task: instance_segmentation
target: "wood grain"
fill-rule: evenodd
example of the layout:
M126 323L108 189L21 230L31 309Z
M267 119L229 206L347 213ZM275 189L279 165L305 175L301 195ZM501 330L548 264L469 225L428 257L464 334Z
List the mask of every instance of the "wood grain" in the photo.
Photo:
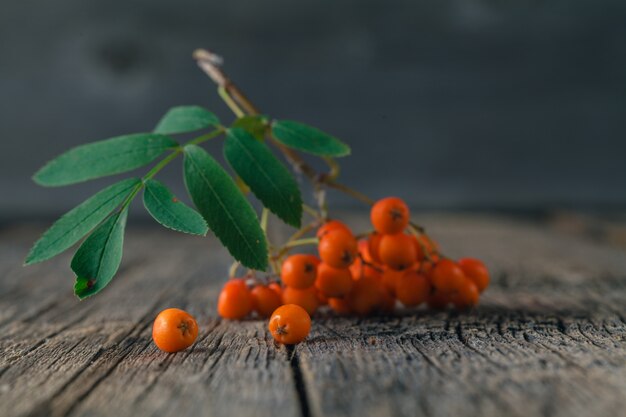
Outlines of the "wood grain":
M391 316L371 318L341 318L325 312L316 317L309 340L293 348L277 347L265 332L265 321L255 320L233 323L218 319L214 305L230 259L214 240L184 236L156 228L130 228L121 271L110 287L97 296L80 303L71 293L73 277L68 267L69 255L30 268L21 268L23 256L41 228L35 225L17 225L0 230L0 416L145 416L149 415L284 416L440 416L622 416L626 413L626 255L623 249L595 236L556 232L545 224L492 216L431 214L421 219L451 256L475 256L485 259L493 273L493 282L477 309L463 313L405 309ZM186 309L198 318L201 329L198 341L191 349L175 355L160 353L150 341L151 321L159 310L174 306ZM364 227L365 218L345 216L355 228Z

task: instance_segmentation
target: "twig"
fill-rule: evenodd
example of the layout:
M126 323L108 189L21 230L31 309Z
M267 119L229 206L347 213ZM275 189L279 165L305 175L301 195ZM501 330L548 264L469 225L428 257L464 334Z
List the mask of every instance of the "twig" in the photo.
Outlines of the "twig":
M204 49L198 49L192 55L201 69L218 85L220 93L224 98L224 92L234 99L245 112L251 115L258 115L259 111L243 93L226 75L221 68L223 60L220 56ZM287 147L270 136L271 143L277 147L289 162L294 170L305 175L315 184L324 184L330 187L341 191L369 205L373 204L373 200L361 193L335 181L338 171L331 160L326 161L331 169L329 174L321 174L303 160L301 156L294 150ZM231 109L233 104L229 100L225 100ZM239 116L240 109L236 108L235 113Z

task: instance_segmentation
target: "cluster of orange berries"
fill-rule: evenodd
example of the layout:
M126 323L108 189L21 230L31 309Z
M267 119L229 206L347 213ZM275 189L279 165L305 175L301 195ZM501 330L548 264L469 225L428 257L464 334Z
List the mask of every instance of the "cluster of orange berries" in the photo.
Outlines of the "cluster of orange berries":
M220 291L217 308L220 317L235 320L243 319L255 311L259 317L270 318L269 329L276 342L288 344L300 343L308 335L311 323L310 317L321 307L326 305L337 314L344 315L350 314L363 315L392 312L399 303L409 309L425 303L431 308L442 309L451 305L459 309L473 307L478 303L480 294L489 284L489 272L480 260L469 258L454 261L441 255L436 244L425 234L407 233L407 229L416 232L411 224L408 206L400 198L390 197L377 201L371 209L371 222L375 230L359 241L348 226L337 220L328 221L317 230L318 256L310 254L297 254L289 256L282 264L280 274L281 282L261 283L256 279L234 278L229 280ZM194 327L183 323L181 327L187 330Z
M483 263L477 259L465 258L455 262L440 255L436 244L425 235L407 233L410 215L407 205L399 198L390 197L378 201L371 209L371 222L375 230L365 238L358 240L348 226L337 220L328 221L317 230L319 257L311 254L296 254L288 257L282 264L280 276L282 285L275 282L268 284L251 283L249 286L243 278L230 279L223 288L218 301L218 312L222 317L230 319L242 319L254 311L261 317L270 317L276 308L286 304L300 306L311 316L324 304L339 315L353 314L365 315L377 312L388 313L394 310L398 301L405 307L416 307L425 302L430 308L442 309L452 305L459 309L475 306L478 302L479 295L489 284L489 272Z

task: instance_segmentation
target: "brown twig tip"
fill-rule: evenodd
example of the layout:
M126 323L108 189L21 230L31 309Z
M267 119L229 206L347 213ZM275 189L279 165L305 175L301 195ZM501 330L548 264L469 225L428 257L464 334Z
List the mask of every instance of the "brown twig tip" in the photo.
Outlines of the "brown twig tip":
M198 49L193 52L193 57L197 62L198 66L219 86L223 87L228 84L228 80L222 71L220 67L223 63L223 59L218 55L204 49Z
M222 57L205 49L196 49L193 53L193 58L198 61L207 61L215 66L222 66L224 61Z

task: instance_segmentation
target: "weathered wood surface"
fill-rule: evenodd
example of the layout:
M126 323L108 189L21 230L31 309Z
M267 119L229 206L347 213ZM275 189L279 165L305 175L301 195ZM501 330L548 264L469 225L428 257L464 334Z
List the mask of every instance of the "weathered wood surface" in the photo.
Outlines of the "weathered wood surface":
M389 317L360 319L340 318L324 315L316 318L309 340L293 349L275 346L265 329L265 321L225 322L216 317L215 302L229 259L213 239L204 240L154 228L129 230L122 271L109 288L95 298L80 303L71 294L73 277L68 266L69 255L42 265L22 269L21 261L41 226L11 226L0 230L0 416L143 416L147 415L286 416L447 416L626 416L626 250L618 245L578 232L587 228L549 228L547 223L535 223L490 216L428 215L422 220L452 256L468 255L484 258L493 271L493 283L477 309L468 313L404 311ZM201 330L198 342L190 350L174 355L160 353L150 341L150 324L158 310L173 306L185 308L198 318ZM352 223L356 228L363 222L356 218Z

